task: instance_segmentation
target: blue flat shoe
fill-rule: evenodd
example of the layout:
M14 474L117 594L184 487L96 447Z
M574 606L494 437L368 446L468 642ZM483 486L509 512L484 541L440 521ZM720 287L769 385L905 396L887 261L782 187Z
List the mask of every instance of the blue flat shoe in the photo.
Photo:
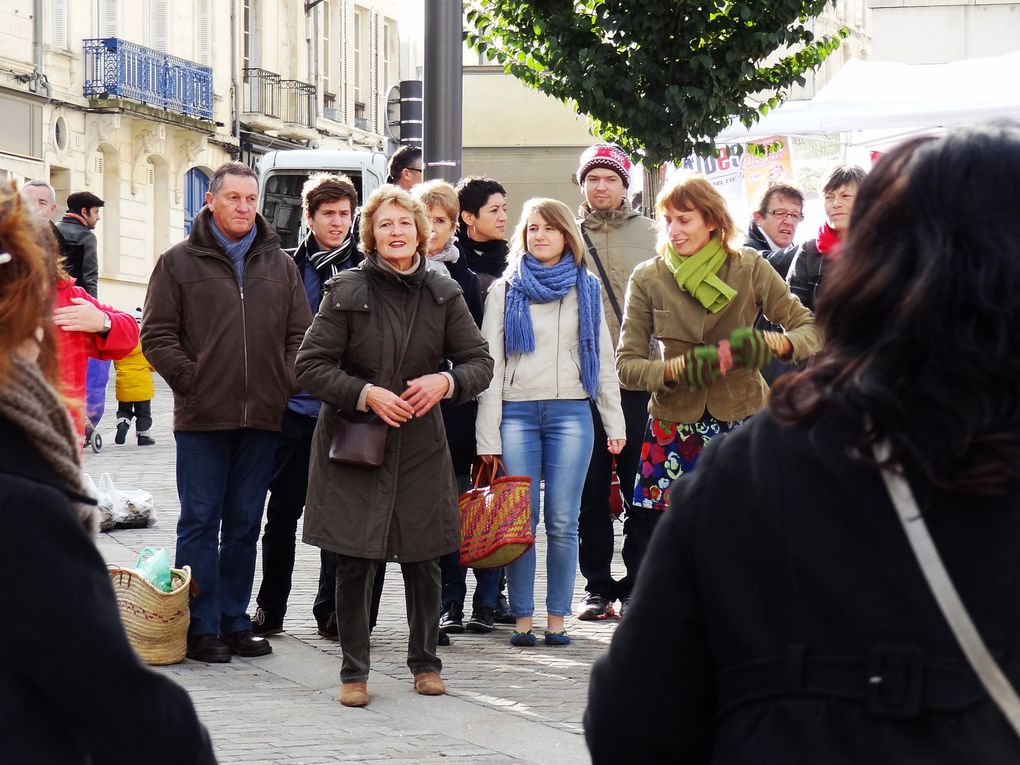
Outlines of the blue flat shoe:
M569 645L571 642L571 638L565 631L555 632L546 631L544 634L544 641L546 645L555 646L560 646Z
M537 643L537 639L533 632L530 630L526 632L519 632L515 630L510 638L511 645L519 647L534 647Z

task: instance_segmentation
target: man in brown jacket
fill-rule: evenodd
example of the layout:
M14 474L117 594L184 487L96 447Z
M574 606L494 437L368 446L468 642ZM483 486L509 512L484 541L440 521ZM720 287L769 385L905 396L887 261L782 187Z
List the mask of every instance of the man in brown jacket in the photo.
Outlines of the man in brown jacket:
M298 390L293 371L295 355L311 319L308 299L294 261L280 248L280 239L256 210L258 186L254 173L242 163L226 163L215 171L206 196L206 207L196 217L190 236L161 255L149 280L141 337L143 352L174 392L174 428L177 445L177 482L182 511L177 528L176 566L190 565L199 593L192 597L187 655L203 662L229 662L232 655L259 656L272 652L268 640L253 635L247 609L253 583L258 538L277 439L288 397Z
M588 251L585 255L585 265L603 281L603 310L615 347L619 339L622 308L629 278L637 265L655 256L655 222L634 210L625 199L630 175L630 160L620 148L611 144L598 144L588 148L581 156L577 179L585 199L579 209L578 218ZM595 429L595 443L582 496L579 520L579 562L586 592L579 606L578 619L597 620L615 617L613 601L621 601L621 614L633 585L633 578L628 574L617 582L610 571L614 548L614 533L608 498L611 482L613 456L605 449L606 437L602 421L596 407L591 406ZM638 540L648 538L640 529L646 522L644 510L630 505L647 416L649 395L646 391L621 389L621 401L625 416L627 445L616 458L616 468L625 502L623 561L629 572L631 561L644 552L635 549Z

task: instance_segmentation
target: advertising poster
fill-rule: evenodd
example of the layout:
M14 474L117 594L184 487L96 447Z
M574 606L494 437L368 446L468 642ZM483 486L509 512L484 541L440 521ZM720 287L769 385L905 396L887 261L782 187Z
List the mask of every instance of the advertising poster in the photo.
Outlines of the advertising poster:
M743 156L743 175L745 200L757 200L772 181L794 177L789 142L786 136L773 136L754 142L764 148L765 152L761 157L747 150Z
M701 174L727 199L740 198L743 194L743 182L742 164L743 156L740 152L738 147L720 146L715 157L705 157L695 156L685 159L682 166L683 170L692 170ZM675 172L675 168L670 166L669 177Z

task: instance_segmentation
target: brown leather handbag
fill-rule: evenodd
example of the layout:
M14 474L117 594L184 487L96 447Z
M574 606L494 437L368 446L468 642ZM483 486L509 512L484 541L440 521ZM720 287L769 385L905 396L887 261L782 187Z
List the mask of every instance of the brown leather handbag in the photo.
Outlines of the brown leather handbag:
M370 467L379 467L383 464L385 449L389 428L387 424L374 415L362 421L356 421L338 411L334 414L333 435L328 456L332 462Z
M332 441L330 445L329 458L332 462L367 467L381 467L384 461L386 443L390 427L373 413L369 415L347 415L337 409L334 416ZM394 376L389 387L393 388L399 378L403 361L405 357L421 298L420 288L410 316L407 331L394 370Z

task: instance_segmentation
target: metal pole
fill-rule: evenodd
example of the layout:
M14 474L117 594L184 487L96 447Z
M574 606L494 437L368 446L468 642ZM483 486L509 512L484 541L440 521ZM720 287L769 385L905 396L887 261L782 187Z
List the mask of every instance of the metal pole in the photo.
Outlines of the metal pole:
M424 180L442 179L455 184L462 174L462 109L463 9L461 0L425 0L424 37Z

